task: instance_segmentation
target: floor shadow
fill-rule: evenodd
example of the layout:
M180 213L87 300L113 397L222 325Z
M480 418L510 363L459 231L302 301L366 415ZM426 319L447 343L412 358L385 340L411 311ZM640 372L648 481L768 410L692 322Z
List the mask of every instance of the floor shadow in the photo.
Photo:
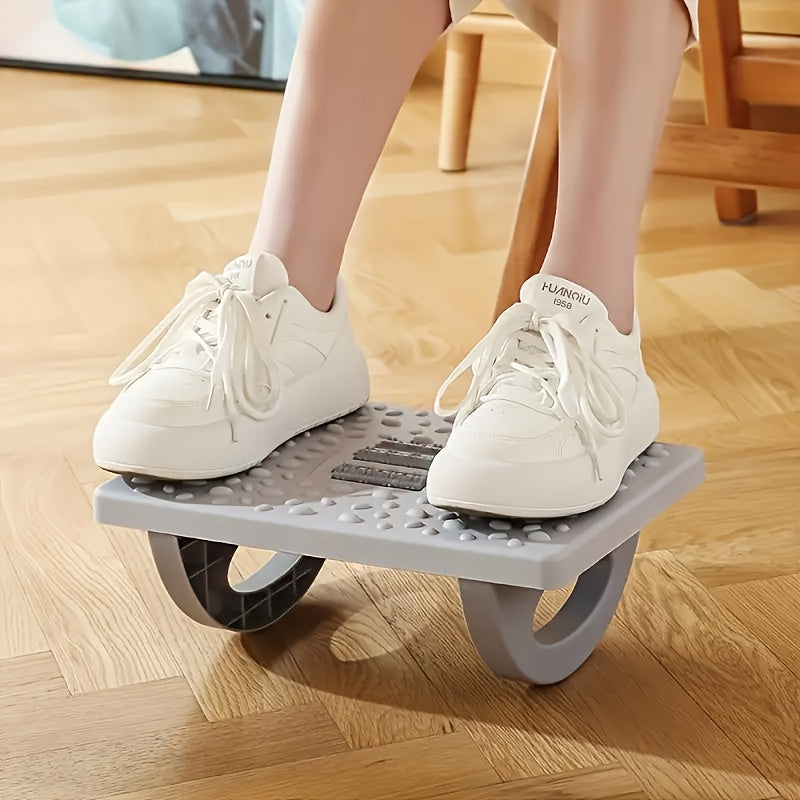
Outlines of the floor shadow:
M562 683L549 687L530 687L493 676L468 649L454 646L448 654L446 684L432 642L445 649L449 644L433 628L442 622L426 617L424 600L420 601L419 629L404 644L437 690L410 692L399 700L396 685L408 685L408 674L399 674L404 661L390 651L369 659L369 673L380 675L380 680L364 681L364 660L343 661L335 655L332 639L341 626L371 603L365 594L363 605L346 613L331 603L306 598L288 615L267 631L243 636L243 646L250 656L267 670L273 669L286 651L301 650L298 661L302 675L299 682L312 689L368 703L485 724L501 739L505 735L523 734L638 753L710 770L761 778L757 769L734 748L723 732L708 722L703 711L686 696L681 696L681 708L673 708L667 700L658 700L660 692L668 699L682 692L662 665L616 621L607 633L607 638L578 672ZM314 637L314 658L303 658L303 643ZM695 733L686 724L699 720L708 726ZM615 687L615 677L623 667L628 679ZM704 737L702 747L691 736ZM686 720L685 708L690 709L691 720ZM401 593L393 602L403 602ZM707 739L711 730L714 742Z

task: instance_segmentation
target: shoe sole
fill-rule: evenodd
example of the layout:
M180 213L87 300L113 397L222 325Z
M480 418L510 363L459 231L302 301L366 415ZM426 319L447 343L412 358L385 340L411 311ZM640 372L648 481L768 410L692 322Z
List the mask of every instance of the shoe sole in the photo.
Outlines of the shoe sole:
M97 425L93 447L95 463L106 471L116 474L133 474L172 481L217 479L238 474L259 464L274 451L296 436L349 414L365 405L371 396L368 365L347 328L332 347L323 364L317 369L283 387L280 402L269 417L262 421L244 419L237 441L228 441L229 433L217 430L220 420L206 429L201 425L185 440L179 437L171 442L169 429L164 428L164 437L159 439L159 428L141 423L119 421L126 426L115 435L112 420L110 437L108 431L99 438ZM144 447L126 444L141 437Z
M478 516L520 519L552 519L585 513L605 505L617 494L625 474L625 469L613 489L604 497L591 502L578 505L557 507L511 506L504 504L498 504L474 502L436 496L429 493L428 498L429 502L436 507L457 512L465 512ZM644 453L655 441L654 438L640 453Z
M631 441L625 451L624 464L610 490L601 497L582 503L566 506L516 506L498 502L477 501L439 494L428 489L428 499L433 505L449 510L466 512L483 516L506 517L510 518L549 519L585 513L602 506L611 500L619 490L627 470L634 461L654 443L658 434L658 423L648 426L637 435L635 431L629 431ZM447 456L447 447L436 457L440 459ZM657 404L653 417L658 420ZM519 469L524 470L526 465L520 465ZM652 389L652 398L656 397ZM529 481L524 482L530 486Z
M289 435L285 437L257 459L248 461L244 463L225 468L224 471L203 469L199 470L152 470L141 465L127 464L98 459L94 462L101 468L113 474L126 475L139 475L159 479L180 481L186 480L214 479L232 476L261 464L269 454L293 438L315 428L351 414L364 406L367 400L356 405L349 407L344 411L328 415L310 424L302 426Z
M534 505L513 505L491 497L493 491L487 491L487 481L476 475L476 459L449 454L446 445L434 460L433 470L439 458L438 473L432 487L429 474L427 493L430 504L444 509L484 516L503 517L515 519L550 519L586 513L606 504L616 495L631 464L655 442L659 429L659 405L655 388L650 379L645 376L631 405L630 420L641 420L638 424L632 423L619 442L620 450L618 463L624 463L610 487L601 497L594 496L586 502L558 506ZM540 464L520 464L512 470L523 477L522 482L515 478L511 483L519 488L519 499L524 499L527 487L535 484L536 471L542 469ZM435 485L439 480L443 481L442 492L437 494ZM453 478L462 474L463 490ZM500 462L497 466L504 471L512 465ZM509 483L507 482L502 493L508 498ZM492 465L487 462L485 466L490 475ZM452 461L447 464L448 454ZM525 477L526 472L534 477Z

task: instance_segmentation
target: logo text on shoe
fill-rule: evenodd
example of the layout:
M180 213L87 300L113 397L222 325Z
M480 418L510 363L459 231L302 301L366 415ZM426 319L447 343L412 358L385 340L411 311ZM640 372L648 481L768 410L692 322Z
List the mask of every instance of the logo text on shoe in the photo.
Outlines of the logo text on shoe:
M225 274L229 281L233 283L237 282L242 272L246 271L252 268L253 264L252 258L248 257L240 257L233 262L227 269Z
M564 302L567 300L576 302L585 305L589 305L590 301L590 297L586 294L579 291L570 289L564 286L560 286L548 281L543 281L541 285L541 290L557 296L553 303L568 308L572 307L571 303Z

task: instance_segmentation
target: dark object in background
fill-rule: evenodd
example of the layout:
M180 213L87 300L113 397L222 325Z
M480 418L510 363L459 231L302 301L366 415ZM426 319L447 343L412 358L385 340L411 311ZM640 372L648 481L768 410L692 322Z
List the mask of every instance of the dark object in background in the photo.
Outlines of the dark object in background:
M50 11L39 10L44 28L54 20L90 53L109 60L108 66L97 66L95 58L87 59L87 63L59 62L57 47L42 53L42 61L28 56L8 59L13 65L142 77L282 88L288 73L306 0L53 0ZM198 72L155 72L138 64L185 50L191 53ZM8 14L32 13L30 7L22 13L18 7ZM4 54L0 36L0 60ZM0 7L11 0L0 0Z

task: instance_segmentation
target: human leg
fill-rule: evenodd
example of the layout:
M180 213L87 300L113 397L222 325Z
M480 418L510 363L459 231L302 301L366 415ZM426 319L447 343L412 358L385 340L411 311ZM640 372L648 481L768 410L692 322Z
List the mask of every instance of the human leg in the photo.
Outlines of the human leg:
M613 496L629 463L653 441L659 426L658 398L642 363L638 323L633 313L633 271L637 230L657 146L690 27L684 6L676 0L561 0L546 7L538 1L533 15L557 16L561 84L560 175L556 229L542 273L523 284L520 302L507 311L444 384L437 398L437 411L450 382L471 367L474 380L457 410L452 436L430 467L427 496L438 505L500 515L523 517L550 517L579 513L601 505Z
M115 371L110 382L123 388L98 423L94 437L94 460L104 469L176 479L202 479L231 474L253 466L292 436L354 410L368 400L369 382L366 361L351 332L343 284L337 278L342 252L361 198L392 123L421 60L449 20L448 0L407 0L392 4L370 0L312 0L306 15L280 119L264 199L249 254L232 261L219 276L203 273L191 281L183 298Z
M633 320L634 263L640 219L651 179L652 168L689 33L689 22L684 4L675 0L605 0L598 2L563 0L558 7L559 98L559 177L557 207L552 241L541 272L562 277L592 291L606 304L611 320L622 333L630 332Z
M318 309L326 310L332 300L343 251L365 189L402 102L422 61L449 21L448 0L404 0L398 3L372 2L368 0L312 0L303 25L280 116L264 196L250 251L273 253L285 262L291 281Z

